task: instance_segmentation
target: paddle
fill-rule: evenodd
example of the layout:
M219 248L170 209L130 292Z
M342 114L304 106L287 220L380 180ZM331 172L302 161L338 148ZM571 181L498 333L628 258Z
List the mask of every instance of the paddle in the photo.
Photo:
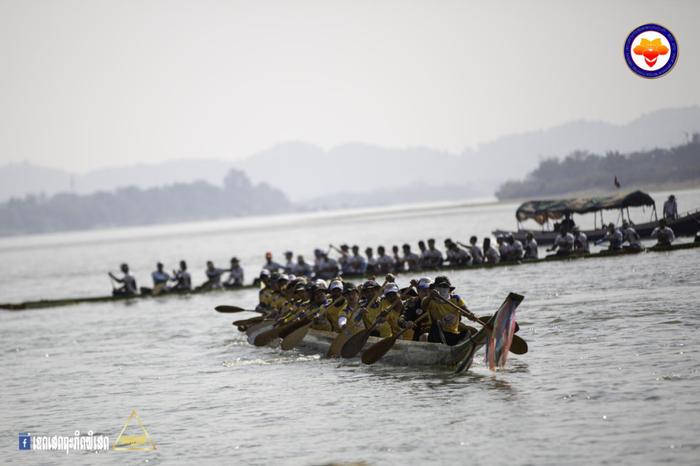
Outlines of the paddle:
M330 346L328 351L325 357L337 357L340 353L341 349L351 336L349 332L349 323L344 329L340 331ZM375 294L375 295L366 307L371 307L381 295L381 291L388 281L386 278L384 282L380 287Z
M471 312L460 307L436 293L434 292L432 296L438 299L454 308L467 318L478 323L490 331L493 327L480 319ZM513 335L512 343L510 348L510 352L520 355L524 354L528 352L528 347L527 342L517 335Z
M376 362L380 359L393 347L395 343L409 328L405 327L397 333L378 342L368 348L362 355L362 362L366 364L372 364ZM416 323L428 316L428 313L425 313L413 322Z
M234 321L232 324L235 326L242 325L246 325L254 323L260 322L265 319L265 316L256 316L256 317Z
M274 327L257 335L253 341L254 346L265 346L275 339L279 337L283 338L287 336L291 333L300 328L311 323L318 313L323 310L319 310L312 316L304 317L300 319L283 326L281 325ZM330 305L334 305L345 298L341 297Z
M290 326L294 330L286 330L285 332L281 332L279 336L283 338L281 345L282 350L288 350L293 348L300 343L301 343L311 327L313 320L325 314L329 308L341 305L345 301L345 297L341 297L323 309L318 312L313 316L300 320L296 326ZM305 321L303 325L300 324Z
M224 313L229 313L252 312L257 312L262 313L262 311L249 309L245 309L237 306L227 305L219 305L214 308L217 312Z
M390 307L380 313L370 327L357 333L348 339L341 349L341 356L344 358L351 358L358 354L362 349L370 336L371 332L375 330L380 320L386 316L400 301L398 301Z

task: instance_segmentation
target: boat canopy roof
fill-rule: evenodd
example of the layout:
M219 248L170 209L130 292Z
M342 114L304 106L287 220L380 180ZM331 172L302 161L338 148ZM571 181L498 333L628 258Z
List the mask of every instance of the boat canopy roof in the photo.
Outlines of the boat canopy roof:
M655 202L651 196L641 191L632 191L634 192L621 193L608 196L553 200L534 200L522 203L516 212L516 217L519 222L529 219L533 219L540 224L561 218L564 214L571 213L583 214L611 209L620 209L628 207L655 206Z

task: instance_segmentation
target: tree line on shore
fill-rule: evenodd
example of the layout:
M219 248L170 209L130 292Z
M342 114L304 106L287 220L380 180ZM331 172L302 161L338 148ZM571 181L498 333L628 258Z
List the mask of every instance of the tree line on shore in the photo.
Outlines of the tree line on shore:
M20 199L14 198L0 205L0 235L39 233L124 226L132 226L174 222L204 220L251 215L282 213L290 210L293 206L284 193L264 183L253 185L244 172L235 169L227 172L222 188L202 181L190 183L178 183L161 187L146 189L127 187L108 192L103 190L86 196L67 192L50 196L30 195Z
M610 152L603 156L582 151L576 152L561 160L552 158L541 161L536 169L529 173L523 180L506 182L496 191L496 196L500 199L529 198L596 189L608 191L614 187L614 179L618 179L622 187L675 183L682 183L700 179L700 134L695 133L685 144L667 149L656 149L622 154L618 152Z

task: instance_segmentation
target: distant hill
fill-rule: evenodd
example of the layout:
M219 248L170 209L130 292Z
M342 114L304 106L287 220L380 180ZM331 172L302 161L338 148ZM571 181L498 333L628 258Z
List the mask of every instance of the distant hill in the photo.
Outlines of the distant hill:
M143 225L280 213L289 211L293 208L285 195L263 183L254 186L241 171L233 169L227 173L221 188L201 181L174 184L161 187L144 189L133 187L121 188L113 192L101 191L86 195L62 193L51 196L29 196L0 203L0 235L41 233L111 227Z
M694 107L660 110L643 116L623 126L593 121L578 121L543 130L504 137L458 154L453 154L428 148L388 148L356 143L342 145L326 150L314 145L300 142L283 143L249 157L237 163L254 181L265 181L281 189L294 201L310 199L341 192L369 192L377 190L402 188L417 184L440 185L467 185L477 196L490 195L507 179L523 177L542 160L553 157L559 158L578 150L600 153L611 151L627 152L678 145L687 140L687 135L700 130L700 107Z
M608 191L613 189L615 176L628 190L632 187L656 186L660 185L669 186L673 184L684 185L694 182L700 187L700 134L694 134L688 143L667 149L655 149L628 153L610 152L605 155L597 155L579 151L562 160L550 159L543 161L521 181L508 181L501 186L495 195L500 199L531 198L585 191Z
M49 196L61 192L70 192L78 194L86 194L131 186L143 189L177 183L187 183L197 181L202 181L221 187L225 174L234 166L233 162L211 159L182 159L155 164L143 164L97 170L82 174L75 174L60 170L46 168L26 163L13 163L0 167L0 202L13 197L19 198L29 194L37 195L42 194Z
M373 197L389 190L406 192L417 186L460 186L474 197L490 196L505 180L522 178L542 160L553 157L559 158L577 151L604 153L611 151L628 152L670 147L687 141L687 134L700 131L700 106L681 108L660 110L643 116L625 125L617 125L594 121L578 121L543 130L503 137L456 154L424 147L390 148L358 143L348 143L327 150L305 142L285 142L240 160L192 159L175 160L164 163L107 168L80 175L23 164L13 164L0 167L0 200L43 192L48 195L63 191L86 193L132 186L144 189L176 183L187 183L200 180L220 187L226 172L233 167L244 170L254 182L265 182L285 192L292 201L317 205L320 198L332 198L334 205L362 203L358 197ZM400 196L393 196L392 203L404 202ZM450 189L449 197L456 192ZM433 194L440 192L431 188Z

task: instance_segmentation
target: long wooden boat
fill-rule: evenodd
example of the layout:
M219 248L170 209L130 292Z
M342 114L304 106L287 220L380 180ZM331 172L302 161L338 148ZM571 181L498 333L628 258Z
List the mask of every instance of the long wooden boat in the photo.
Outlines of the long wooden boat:
M479 330L472 329L470 336L460 343L454 346L448 346L440 343L420 342L405 340L397 340L389 350L380 360L384 364L400 366L433 367L450 369L460 373L470 369L475 353L488 342L489 334L485 327ZM295 349L306 354L315 354L326 355L337 334L334 332L310 329L304 339ZM488 323L492 325L496 320L497 315L504 310L515 310L523 300L523 296L514 293L510 293L499 309L488 319ZM264 323L246 330L248 342L252 344L258 334L269 329L273 324L269 323ZM383 340L379 337L369 337L364 350ZM276 338L269 346L277 347L280 340ZM358 359L359 355L352 359Z
M116 296L81 297L57 299L47 299L17 303L0 303L0 309L11 311L27 310L66 306L87 303L94 303L124 301L147 299L164 299L174 296L186 296L213 293L224 294L244 290L259 289L259 283L255 282L236 288L225 288L206 290L194 290L189 292L163 293L157 296L146 295L135 295L130 297ZM700 248L700 242L685 242L662 247L658 246L647 247L640 250L603 251L589 254L552 255L538 259L516 261L504 261L497 264L486 264L467 266L446 266L439 269L425 270L424 273L440 271L459 271L497 268L556 261L567 261L581 259L609 258L624 255L648 252L667 252L686 249ZM361 280L363 276L355 275L349 276L345 275L344 278ZM402 272L417 275L423 272Z
M574 214L601 213L601 225L603 225L602 210L618 210L622 213L630 207L651 206L655 215L655 203L649 195L640 191L601 197L554 200L536 200L522 203L516 211L516 218L519 223L531 219L542 225L549 224L550 220L559 220L566 214ZM674 220L667 219L668 226L672 229L677 237L693 237L700 231L700 208L683 214ZM518 228L517 232L497 229L491 232L496 236L512 235L521 242L525 241L527 235L531 233L539 245L552 245L558 233L556 231ZM633 225L642 239L650 238L653 231L658 225L658 220ZM602 228L582 231L592 243L604 237L606 231Z

